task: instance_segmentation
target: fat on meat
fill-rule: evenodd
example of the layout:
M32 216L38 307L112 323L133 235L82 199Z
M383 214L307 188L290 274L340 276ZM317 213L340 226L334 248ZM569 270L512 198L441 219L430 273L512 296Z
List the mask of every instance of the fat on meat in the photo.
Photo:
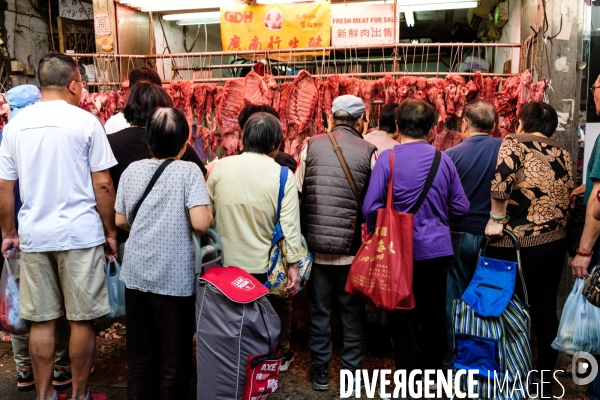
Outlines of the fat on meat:
M546 89L546 84L545 79L541 81L534 82L531 84L530 93L530 101L535 102L539 102L543 101L545 89Z
M312 134L316 135L320 134L324 132L323 115L323 103L324 89L324 85L321 78L317 77L314 81L318 92L316 104L314 108L314 115L312 119L313 123L313 127Z
M458 90L456 85L452 79L447 76L444 83L444 88L446 104L446 111L449 116L452 116L456 114L455 101L456 95Z
M289 125L295 129L297 133L303 133L309 125L317 101L318 91L313 78L307 70L302 70L293 82L292 87L289 104Z
M460 132L452 131L445 127L441 126L434 126L429 133L429 137L433 136L433 139L431 143L436 149L440 151L444 151L458 144L462 141L462 137Z
M426 101L427 97L428 79L426 78L420 77L416 79L415 83L411 86L415 86L414 95L414 99ZM412 79L407 82L412 83Z
M221 144L222 137L218 132L214 132L213 136L212 137L211 150L213 158L217 155L217 151Z
M384 92L385 96L384 101L385 104L396 103L397 101L397 89L396 80L393 76L388 74L383 79L384 88Z
M501 133L501 137L503 138L510 134L514 134L517 126L518 120L515 114L511 112L511 114L506 115L501 122L499 128Z
M357 77L350 77L344 75L340 77L340 95L347 95L347 94L355 96L359 96L359 83Z
M258 105L270 103L268 96L269 94L269 90L263 78L253 71L250 71L244 79L245 90L244 99L243 99L245 103Z
M180 84L182 99L181 103L182 107L180 108L183 112L185 116L189 126L190 134L190 139L192 132L192 126L194 122L194 117L192 103L193 98L194 94L194 83L189 80L184 80Z
M216 115L217 113L217 124L223 134L236 132L240 132L241 128L239 126L237 119L238 116L244 106L245 84L243 79L236 79L232 80L228 80L224 87L222 97L218 100Z
M519 115L520 110L522 106L528 102L530 97L530 90L532 82L532 77L530 72L527 70L520 75L520 81L519 85L517 89L517 93L518 97L517 96L516 114Z
M274 76L269 74L265 74L263 78L267 86L268 91L267 92L267 104L268 104L272 106L274 101L275 96L278 91L278 86Z
M416 83L417 79L416 77L409 76L405 76L397 79L396 83L397 89L397 102L400 103L405 99L411 97L413 87Z
M479 92L479 88L475 82L474 80L470 80L465 86L467 93L466 98L467 102L477 97Z
M332 116L332 102L337 96L339 92L339 75L333 75L329 76L325 82L323 82L324 87L323 102L322 108L328 119ZM334 86L337 91L334 97Z
M170 94L173 100L174 106L175 107L183 110L184 103L181 89L181 85L180 82L176 81L172 81L170 84L169 91L170 89Z
M216 118L214 118L215 109L215 105L214 100L217 89L217 84L210 83L205 85L206 91L206 105L205 110L206 124L213 132L216 128Z
M483 76L482 75L480 71L477 71L473 76L473 81L475 85L477 88L477 98L486 99L486 93Z
M232 133L226 133L221 139L221 143L220 143L224 150L224 156L230 156L238 154L242 148L242 144L238 137L237 137Z
M208 154L208 150L210 147L212 143L214 132L207 128L208 127L201 126L197 129L199 129L199 136L202 142L204 151L204 154Z
M193 94L196 112L196 116L199 126L203 124L206 112L206 101L207 95L206 86L203 84L199 83L194 85L194 94Z
M6 96L5 94L0 94L0 130L4 129L4 127L8 121L8 117L10 116L11 111L7 101Z
M427 96L430 102L438 112L438 121L437 125L441 125L446 122L448 118L445 107L444 92L444 80L439 78L435 78L428 80Z
M95 115L99 114L98 113L98 110L94 101L89 92L85 89L83 89L82 92L81 99L79 105L79 107Z
M359 84L360 88L359 90L362 94L362 98L365 105L366 115L367 119L371 118L370 117L374 93L375 80L360 80Z
M279 108L280 122L281 122L284 134L286 134L288 130L288 123L290 103L290 99L293 85L292 82L285 82L279 85L280 99Z

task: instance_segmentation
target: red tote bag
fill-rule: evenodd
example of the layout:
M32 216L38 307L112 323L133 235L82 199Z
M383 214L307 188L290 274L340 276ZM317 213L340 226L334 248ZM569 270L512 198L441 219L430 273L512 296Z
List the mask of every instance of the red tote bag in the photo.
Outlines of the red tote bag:
M378 209L375 229L369 234L358 251L350 268L345 290L380 309L389 310L411 309L415 307L414 293L412 289L413 273L413 243L414 215L424 200L430 188L438 168L442 154L437 151L431 168L427 177L425 185L415 205L409 212L401 212L394 209L393 198L394 154L392 149L390 157L390 176L388 188L386 207Z

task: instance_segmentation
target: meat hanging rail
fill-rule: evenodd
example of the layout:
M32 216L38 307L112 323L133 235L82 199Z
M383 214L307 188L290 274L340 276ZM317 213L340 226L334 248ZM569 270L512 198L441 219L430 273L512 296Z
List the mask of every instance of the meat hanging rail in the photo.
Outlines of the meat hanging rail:
M85 92L80 106L96 114L103 122L124 105L124 97L110 88L118 89L131 70L142 62L163 72L163 86L172 98L175 106L183 110L190 125L198 125L190 141L201 140L205 153L214 156L222 146L225 155L234 153L241 148L241 130L236 122L238 114L246 103L271 105L280 115L285 137L285 150L296 157L308 137L325 132L324 122L331 116L331 103L338 95L351 94L361 97L365 103L367 118L376 122L381 106L408 98L424 100L434 108L437 114L437 121L427 140L441 151L460 142L460 135L456 130L460 123L465 102L477 98L493 102L498 118L494 136L504 136L514 132L519 108L528 101L542 101L548 82L541 80L535 83L531 73L535 38L521 44L457 43L428 43L344 48L328 47L312 49L316 56L300 58L292 57L308 49L259 52L254 51L164 54L156 55L119 55L75 54L83 60L92 60L103 82L89 84L109 94ZM500 48L507 52L506 59L512 61L520 74L468 72L459 72L469 56L474 63L496 65ZM255 61L262 61L264 68L260 75L254 71ZM227 63L228 59L239 60L244 64Z
M253 64L230 64L229 60L263 61L267 70L281 69L283 74L273 76L277 81L292 81L296 75L286 75L284 71L306 69L315 77L323 78L336 74L343 74L357 77L372 78L382 77L389 73L393 76L409 75L439 77L457 70L467 54L477 59L497 59L500 50L510 53L506 57L519 65L519 73L530 67L518 60L527 60L526 54L534 50L526 43L402 43L392 45L356 47L323 47L308 49L269 50L263 51L233 51L137 55L89 54L74 54L73 56L92 61L98 70L98 76L104 77L102 82L92 82L89 86L119 86L135 63L141 61L146 65L154 67L164 76L164 83L169 83L173 80L191 80L195 83L224 83L229 80L238 78L232 71L243 68L250 68ZM507 77L514 74L491 73L483 76L494 76ZM306 59L306 53L310 53L310 59ZM471 73L460 73L467 77ZM115 78L106 80L106 76ZM519 49L518 55L513 53Z

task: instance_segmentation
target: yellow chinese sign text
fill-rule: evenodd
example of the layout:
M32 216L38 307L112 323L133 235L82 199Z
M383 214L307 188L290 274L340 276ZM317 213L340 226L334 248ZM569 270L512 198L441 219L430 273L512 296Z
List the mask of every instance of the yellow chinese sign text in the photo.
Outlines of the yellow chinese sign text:
M248 6L221 6L221 32L223 51L239 51L254 50L258 51L286 49L300 49L330 46L330 5L328 2L312 5L290 6L279 4Z

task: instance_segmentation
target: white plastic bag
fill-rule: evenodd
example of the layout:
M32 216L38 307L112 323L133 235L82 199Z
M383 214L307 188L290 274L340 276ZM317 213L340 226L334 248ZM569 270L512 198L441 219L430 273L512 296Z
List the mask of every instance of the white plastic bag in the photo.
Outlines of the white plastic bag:
M600 308L593 306L582 294L582 290L585 283L584 279L577 278L570 294L565 303L556 339L552 343L553 348L568 354L573 354L579 351L584 351L593 354L600 354Z
M125 315L125 284L120 279L121 266L115 259L111 257L111 260L107 261L105 272L108 292L109 302L111 310L104 318L114 319L124 317ZM111 262L114 263L115 271L114 275L111 273Z
M8 257L4 259L4 264L0 281L0 325L4 331L14 334L23 334L28 331L28 327L25 321L19 317L19 285L20 263L20 253L18 249L13 249L8 253Z

